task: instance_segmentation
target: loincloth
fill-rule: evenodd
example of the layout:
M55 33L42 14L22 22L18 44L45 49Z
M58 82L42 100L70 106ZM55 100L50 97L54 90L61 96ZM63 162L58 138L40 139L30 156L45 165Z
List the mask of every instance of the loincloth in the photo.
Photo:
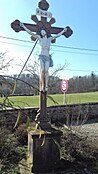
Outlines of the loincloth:
M49 67L52 67L53 66L53 62L52 57L50 54L49 57L44 55L39 55L39 60L43 60L41 61L45 64L48 60L49 64Z

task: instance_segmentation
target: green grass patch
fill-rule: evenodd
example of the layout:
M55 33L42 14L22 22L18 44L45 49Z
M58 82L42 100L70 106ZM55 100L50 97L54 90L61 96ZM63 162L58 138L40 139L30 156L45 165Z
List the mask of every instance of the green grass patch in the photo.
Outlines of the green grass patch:
M98 102L98 92L92 92L88 93L81 93L69 94L65 94L65 97L64 94L51 95L56 102L58 102L59 106L60 105L64 104L64 96L65 98L65 103L68 104L78 104L85 103ZM53 102L48 99L48 104L49 106L53 105Z
M66 99L66 104L78 104L85 103L98 102L98 92L91 92L87 93L83 93L67 94L65 95ZM11 96L13 97L9 97L9 101L11 101L12 105L16 107L39 107L39 96ZM58 94L56 95L50 95L56 103L57 103L59 104L55 104L49 97L47 100L48 106L57 105L63 105L64 103L64 94ZM0 98L0 101L2 104L5 98Z

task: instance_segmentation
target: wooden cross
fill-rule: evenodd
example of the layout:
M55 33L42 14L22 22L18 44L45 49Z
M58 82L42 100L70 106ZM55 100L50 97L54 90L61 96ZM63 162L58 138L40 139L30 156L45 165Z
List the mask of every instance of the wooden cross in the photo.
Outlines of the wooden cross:
M64 28L56 27L52 27L51 25L55 23L55 19L53 18L50 19L50 21L47 21L47 17L45 17L41 16L41 20L38 20L37 16L36 15L32 15L31 18L36 24L32 24L24 23L24 24L27 28L33 32L36 32L36 34L40 35L40 33L42 29L46 31L47 32L47 36L50 37L52 33L53 34L57 34L61 32ZM49 5L47 1L45 0L41 0L38 4L39 10L45 14L46 11L46 14L49 7ZM19 20L15 20L15 21L11 23L11 25L12 29L16 32L23 31L25 30L21 27L20 26L20 22ZM67 31L64 33L62 34L67 38L69 38L73 33L73 32L69 26L67 26ZM32 40L35 41L35 38L32 37ZM53 42L55 42L54 40Z
M53 34L57 34L61 32L64 28L56 27L52 27L51 25L55 23L55 19L51 17L53 16L52 15L51 13L47 11L49 7L49 5L47 1L46 0L42 0L38 3L38 7L40 8L37 8L36 13L36 14L41 16L40 20L39 21L36 15L32 15L31 18L36 24L32 24L24 23L24 24L27 28L33 32L34 32L38 35L41 35L41 30L45 30L47 34L47 37L50 37L52 33ZM41 91L40 94L40 120L38 117L37 120L39 120L41 124L40 124L43 129L46 129L46 126L48 129L48 122L46 109L47 103L47 93ZM15 20L15 21L11 23L11 25L12 29L16 32L24 31L25 30L21 27L20 26L20 22L19 20ZM62 34L67 38L69 38L73 33L73 32L69 26L67 26L67 31ZM33 41L37 40L32 36L33 37L31 37ZM52 43L55 43L55 40L53 40ZM46 19L51 18L48 20Z

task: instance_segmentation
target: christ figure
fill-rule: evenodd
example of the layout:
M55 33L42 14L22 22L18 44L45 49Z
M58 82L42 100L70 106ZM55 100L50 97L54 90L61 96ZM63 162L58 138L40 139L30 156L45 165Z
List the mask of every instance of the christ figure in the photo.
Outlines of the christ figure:
M59 37L65 32L67 31L67 27L62 30L61 32L54 36L47 37L47 32L45 30L41 30L40 35L38 35L29 30L22 22L20 22L20 26L23 27L26 32L35 38L39 41L40 48L41 50L39 55L40 67L40 91L44 91L42 92L48 91L48 85L49 71L49 67L52 67L53 65L52 59L50 53L50 49L51 41Z

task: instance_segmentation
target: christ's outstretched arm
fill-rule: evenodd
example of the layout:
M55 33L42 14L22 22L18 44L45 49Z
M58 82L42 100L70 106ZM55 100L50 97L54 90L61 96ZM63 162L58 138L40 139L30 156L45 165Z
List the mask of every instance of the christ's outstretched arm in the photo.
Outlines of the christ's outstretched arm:
M56 35L51 37L51 40L53 40L59 37L65 32L67 31L67 27L65 27L61 32Z
M34 38L39 39L40 39L40 35L37 35L35 34L31 31L21 22L20 21L20 26L23 27L26 32L34 37Z

